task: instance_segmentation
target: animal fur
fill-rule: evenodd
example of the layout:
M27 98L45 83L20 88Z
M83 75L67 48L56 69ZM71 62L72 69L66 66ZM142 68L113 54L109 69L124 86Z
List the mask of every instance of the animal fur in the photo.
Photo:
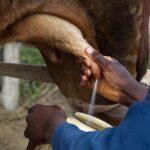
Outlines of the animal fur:
M107 2L103 0L65 0L23 0L0 0L0 7L1 5L0 14L1 15L0 22L0 30L2 34L1 37L6 34L5 33L9 34L9 28L15 25L18 21L22 20L26 17L30 16L34 14L48 14L56 16L64 19L70 22L79 28L83 34L88 43L106 55L110 55L120 60L129 70L133 74L137 74L137 79L140 80L145 73L147 64L149 47L148 40L148 20L150 8L149 0L123 0L111 1ZM136 65L136 71L135 68L135 63Z
M46 45L50 49L62 49L62 50L75 55L77 56L81 56L89 59L86 55L84 51L87 48L92 46L84 39L82 32L73 24L65 20L55 16L44 14L42 15L33 15L26 18L16 23L14 27L13 25L9 30L8 34L5 34L0 41L2 43L10 42L13 41L17 41L29 43L33 44L39 47L42 45ZM48 56L51 53L50 50L47 53Z
M91 46L106 55L109 55L118 59L121 63L125 65L132 74L136 76L139 81L144 74L147 66L149 46L148 43L148 29L149 5L149 0L108 0L110 1L102 0L31 0L0 0L0 43L3 44L12 41L23 41L34 45L39 48L49 68L50 73L52 77L58 85L65 96L82 99L87 101L90 96L90 90L79 86L79 74L80 66L77 62L77 58L73 55L85 56L83 49L87 46ZM61 51L61 64L55 64L52 57ZM65 24L67 24L65 35L62 26L65 27ZM107 104L107 102L102 100L97 102ZM58 24L56 25L57 21L62 23L59 28ZM67 54L63 51L69 52L74 55ZM56 26L58 30L55 30Z

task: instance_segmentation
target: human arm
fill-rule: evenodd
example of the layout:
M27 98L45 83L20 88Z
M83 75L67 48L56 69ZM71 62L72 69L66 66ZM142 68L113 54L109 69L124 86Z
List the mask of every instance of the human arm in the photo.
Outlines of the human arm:
M62 109L57 106L56 106L37 105L29 109L28 114L26 118L27 126L24 133L25 137L29 139L29 144L28 142L27 150L35 150L36 147L42 144L48 144L52 138L53 133L57 125L61 123L66 121L66 113Z
M130 149L135 150L139 150L143 149L145 150L149 150L150 146L150 141L149 137L150 133L150 118L149 120L150 112L150 89L148 94L143 102L137 102L132 105L129 109L125 118L119 126L113 128L109 128L102 131L86 132L80 131L76 126L67 123L64 115L64 111L58 107L46 106L40 105L33 107L29 113L27 119L27 127L25 132L25 136L30 140L27 150L34 150L37 145L51 143L54 150L110 150L108 149L115 150L128 150Z
M128 112L124 119L119 126L113 128L109 128L102 131L88 132L83 132L73 125L66 123L61 124L56 128L55 133L52 140L53 150L105 150L110 150L108 149L115 150L131 150L129 149L135 150L139 150L143 149L145 150L149 150L150 146L150 141L149 137L150 131L149 124L150 126L150 118L149 120L150 112L150 90L148 95L143 102L137 102L130 107Z
M124 66L123 66L115 59L108 56L102 56L101 54L97 53L90 48L86 50L86 51L88 55L95 63L99 65L100 68L102 68L103 75L105 80L105 83L103 80L99 82L99 87L103 86L102 84L106 85L107 84L112 87L119 90L125 94L129 95L129 96L135 100L140 100L144 99L144 98L147 93L148 88L142 85L135 80L127 70ZM82 75L81 80L81 84L83 85L89 83L87 82L91 82L91 79L93 76L97 78L98 77L94 75L96 71L94 66L93 68L93 64L87 60L84 60L84 63L83 63L86 68ZM103 88L98 88L98 92L103 94Z

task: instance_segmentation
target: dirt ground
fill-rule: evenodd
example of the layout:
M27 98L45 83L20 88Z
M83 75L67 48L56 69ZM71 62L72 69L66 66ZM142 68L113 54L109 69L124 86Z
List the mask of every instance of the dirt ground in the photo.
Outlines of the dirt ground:
M0 150L25 150L27 145L27 139L25 139L23 133L26 125L25 120L26 113L28 108L38 103L38 104L53 105L58 105L65 109L67 111L68 115L72 114L72 110L66 101L66 98L61 95L63 94L61 94L56 86L54 86L54 88L50 91L46 93L41 93L43 94L39 95L39 99L35 102L23 102L19 108L14 112L9 112L5 110L1 105L0 108ZM49 150L50 148L50 146L46 146L42 147L39 147L38 150Z

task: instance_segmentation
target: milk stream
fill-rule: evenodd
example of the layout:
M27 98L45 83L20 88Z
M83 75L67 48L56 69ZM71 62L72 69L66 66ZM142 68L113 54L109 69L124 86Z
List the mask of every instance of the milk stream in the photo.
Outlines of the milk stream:
M94 107L96 99L96 93L98 81L97 79L94 84L94 86L91 98L90 103L89 109L88 112L89 115L93 116L94 111Z

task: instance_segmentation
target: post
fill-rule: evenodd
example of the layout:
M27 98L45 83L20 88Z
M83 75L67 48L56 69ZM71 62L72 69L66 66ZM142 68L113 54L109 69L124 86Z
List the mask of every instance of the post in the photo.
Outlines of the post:
M1 95L2 103L7 110L9 111L13 111L17 108L19 101L19 80L17 79L12 78L8 77L3 77L2 86L2 93ZM13 43L9 43L9 44L4 45L3 49L4 51L3 58L4 62L17 63L19 63L19 54L20 44Z

